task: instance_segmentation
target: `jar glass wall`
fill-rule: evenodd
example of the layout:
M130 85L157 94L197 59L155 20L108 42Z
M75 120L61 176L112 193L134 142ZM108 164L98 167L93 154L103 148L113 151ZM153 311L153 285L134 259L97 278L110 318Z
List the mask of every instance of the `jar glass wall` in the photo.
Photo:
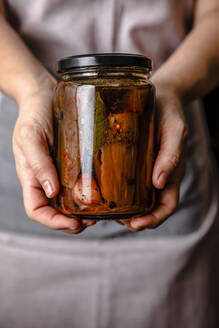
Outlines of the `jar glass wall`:
M62 79L57 86L54 98L54 159L59 176L60 184L60 192L56 199L56 206L59 211L69 216L76 216L80 218L111 219L126 218L134 215L147 213L153 208L155 201L155 191L152 184L152 172L155 155L154 120L154 88L149 79L149 68L137 66L118 66L102 65L75 67L62 71L60 75Z

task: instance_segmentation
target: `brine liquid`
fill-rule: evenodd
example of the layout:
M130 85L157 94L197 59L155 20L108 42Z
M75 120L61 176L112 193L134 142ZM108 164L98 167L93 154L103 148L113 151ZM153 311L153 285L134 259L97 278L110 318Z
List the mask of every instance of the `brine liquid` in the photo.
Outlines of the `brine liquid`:
M154 205L155 197L152 181L152 171L155 153L154 146L153 89L151 85L126 86L122 87L115 86L75 85L70 82L61 84L57 90L54 103L55 151L54 158L58 172L61 186L59 194L56 199L56 205L61 213L85 218L114 219L121 217L130 217L134 215L150 211Z

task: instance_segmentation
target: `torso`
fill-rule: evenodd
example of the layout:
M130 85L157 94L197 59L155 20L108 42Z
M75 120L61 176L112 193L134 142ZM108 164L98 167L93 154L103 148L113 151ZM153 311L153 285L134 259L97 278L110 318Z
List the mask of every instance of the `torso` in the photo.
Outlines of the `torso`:
M98 52L128 52L141 53L147 56L153 60L155 69L161 65L175 49L185 36L191 26L193 13L193 0L176 1L172 0L78 0L71 1L65 0L58 0L54 1L42 0L36 1L32 0L28 1L28 7L25 0L16 1L14 0L7 0L8 15L12 24L24 39L33 52L50 71L55 72L55 64L56 60L62 57L81 53Z

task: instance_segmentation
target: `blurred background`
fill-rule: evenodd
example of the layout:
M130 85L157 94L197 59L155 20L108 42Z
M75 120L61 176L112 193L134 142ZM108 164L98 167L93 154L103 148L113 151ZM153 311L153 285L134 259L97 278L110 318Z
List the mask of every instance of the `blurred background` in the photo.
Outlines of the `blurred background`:
M215 157L217 161L218 169L219 167L219 87L209 94L203 99L204 103L205 111L208 125L211 141L212 149L215 155Z

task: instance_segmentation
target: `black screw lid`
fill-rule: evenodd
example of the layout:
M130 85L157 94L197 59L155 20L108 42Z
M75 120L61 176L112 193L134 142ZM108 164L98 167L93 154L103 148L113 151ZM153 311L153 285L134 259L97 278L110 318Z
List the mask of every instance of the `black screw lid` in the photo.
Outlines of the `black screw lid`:
M98 53L96 54L88 54L65 57L61 59L57 63L57 72L59 73L64 72L71 69L78 68L97 66L103 66L118 67L122 66L131 67L133 66L138 67L144 67L150 70L152 69L152 63L150 59L142 55L137 54L119 53Z

